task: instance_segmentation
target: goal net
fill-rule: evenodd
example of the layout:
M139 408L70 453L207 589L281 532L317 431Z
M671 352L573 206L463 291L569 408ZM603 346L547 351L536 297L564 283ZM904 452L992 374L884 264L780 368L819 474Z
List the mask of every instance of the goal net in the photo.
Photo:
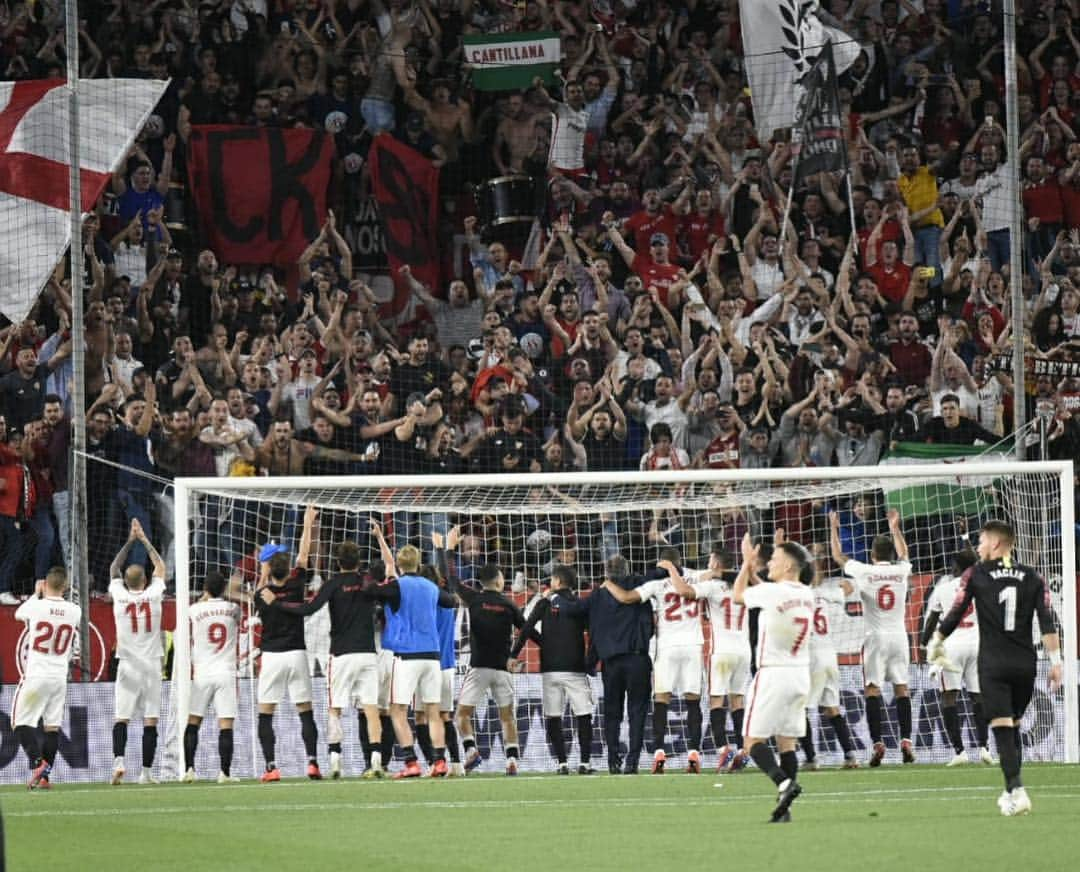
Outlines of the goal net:
M451 571L464 581L486 563L502 568L512 597L527 610L557 563L574 567L584 594L602 580L604 560L621 553L638 574L653 568L663 546L679 548L685 566L702 569L716 544L737 555L744 532L770 542L777 527L812 551L825 584L839 573L829 557L829 511L839 512L845 553L863 560L874 535L887 529L886 511L898 510L915 569L904 609L911 645L910 689L913 701L915 750L920 762L944 762L952 757L942 718L939 687L917 645L930 590L988 518L1006 519L1018 533L1016 558L1038 568L1050 585L1066 651L1065 691L1050 695L1046 680L1047 665L1040 648L1040 682L1023 727L1027 759L1077 761L1075 568L1072 465L1059 463L1001 464L956 463L892 468L493 476L179 479L176 483L177 612L174 679L175 710L184 717L190 686L188 610L208 569L241 576L250 591L258 572L258 551L271 540L296 551L305 505L319 508L311 559L315 586L334 573L331 556L337 543L352 539L369 562L379 559L369 522L377 519L394 549L411 542L432 561L431 534L460 525L463 541L451 560ZM868 747L859 652L865 632L857 594L827 614L841 664L841 704L862 757ZM254 694L260 659L258 619L247 613L239 654L241 714L237 721L234 775L256 775L264 765L255 737ZM531 642L525 653L527 670L514 678L523 769L550 771L554 766L544 734L537 652ZM320 732L320 758L325 757L326 691L329 622L325 610L307 619L308 660L314 677L314 704ZM276 713L277 761L286 776L301 774L305 761L299 722L291 703ZM504 760L497 713L494 703L476 714L476 737L488 771L500 771ZM680 766L686 753L685 703L671 703L667 751ZM354 776L363 770L356 716L344 717L344 773ZM820 763L838 762L841 755L830 726L810 711ZM195 767L202 777L218 771L211 714ZM605 760L601 680L595 677L594 759ZM467 620L458 612L458 687L470 660ZM884 732L891 751L900 742L888 687ZM969 698L961 692L960 707L968 747L974 746ZM717 750L707 729L703 749L708 764ZM182 728L173 731L177 756Z

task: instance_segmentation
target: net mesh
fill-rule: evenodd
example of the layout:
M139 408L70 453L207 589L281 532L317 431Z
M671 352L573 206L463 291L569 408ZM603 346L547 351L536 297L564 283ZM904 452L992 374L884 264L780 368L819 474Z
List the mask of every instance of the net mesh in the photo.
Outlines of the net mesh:
M821 481L670 481L657 474L586 483L549 485L505 479L485 486L444 484L434 480L327 487L324 481L239 491L224 480L188 492L189 578L194 589L205 571L215 568L255 580L257 548L273 539L295 550L305 504L320 507L311 559L318 584L333 572L329 555L336 544L347 539L357 542L368 561L379 559L368 521L380 522L393 549L411 542L432 562L431 534L460 525L464 539L449 568L460 578L468 579L486 562L501 566L517 603L528 610L556 562L575 567L583 593L602 580L603 560L617 553L627 558L636 573L649 570L666 544L679 548L688 567L705 567L710 548L717 543L736 553L743 533L770 540L777 526L811 550L827 583L837 572L828 555L828 511L840 513L845 552L864 560L873 536L886 530L885 511L898 509L915 570L905 608L912 658L911 676L916 748L920 761L944 762L952 757L942 721L939 686L921 659L918 643L929 593L969 534L990 518L1007 518L1018 531L1017 558L1038 568L1049 581L1060 616L1062 564L1059 479L1055 474L1019 472L1005 476L942 471L939 475L895 479L861 478ZM826 608L841 667L841 703L858 748L867 748L860 659L864 630L858 595ZM554 765L544 738L537 651L531 644L524 653L528 672L517 677L517 715L524 769L546 770ZM1064 759L1065 712L1062 698L1046 695L1043 680L1024 726L1028 759ZM308 657L316 683L316 721L326 722L322 675L326 667L329 625L324 613L307 619ZM301 772L304 762L298 719L286 705L277 713L278 761L288 775ZM504 762L497 711L493 702L477 712L477 741L488 766L498 769ZM675 766L682 764L686 748L685 702L672 703L668 739ZM809 712L820 761L835 762L841 755L831 728ZM259 660L257 620L251 622L253 658L241 670L242 698L249 703ZM354 717L345 719L345 767L353 773L362 770ZM467 619L459 616L457 686L470 662ZM236 762L237 775L260 771L262 757L252 740ZM885 741L893 749L900 741L892 704L886 706ZM971 732L970 698L960 693L961 720ZM594 756L603 759L602 729L595 730ZM206 747L199 762L213 772L213 748ZM703 749L708 758L716 748L707 729ZM602 700L601 681L593 679L594 698ZM178 621L186 606L180 596ZM594 714L602 721L602 703Z

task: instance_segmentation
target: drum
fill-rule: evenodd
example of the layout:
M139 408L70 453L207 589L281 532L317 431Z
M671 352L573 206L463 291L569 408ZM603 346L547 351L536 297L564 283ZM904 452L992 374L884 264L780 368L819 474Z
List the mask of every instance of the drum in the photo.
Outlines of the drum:
M479 213L483 225L490 228L522 222L532 222L536 216L536 196L534 183L530 177L522 175L512 175L494 178L484 183L478 190L477 196Z
M170 182L164 204L164 220L167 227L171 230L181 230L186 229L185 196L185 188L183 184L175 182Z

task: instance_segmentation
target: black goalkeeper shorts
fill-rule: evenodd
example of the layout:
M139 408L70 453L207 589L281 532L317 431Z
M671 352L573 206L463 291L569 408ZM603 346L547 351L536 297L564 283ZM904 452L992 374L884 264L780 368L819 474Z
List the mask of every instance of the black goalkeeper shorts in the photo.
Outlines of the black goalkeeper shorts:
M988 721L998 718L1021 719L1033 696L1036 674L1034 664L1012 664L997 662L984 663L980 661L978 671L983 712Z

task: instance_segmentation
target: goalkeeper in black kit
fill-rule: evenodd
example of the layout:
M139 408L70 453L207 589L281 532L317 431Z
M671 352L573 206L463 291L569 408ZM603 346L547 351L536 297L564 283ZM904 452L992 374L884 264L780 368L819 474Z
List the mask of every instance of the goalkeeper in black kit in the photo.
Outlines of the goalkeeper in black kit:
M1016 534L1005 521L988 521L982 528L977 550L981 561L965 572L956 599L927 646L927 659L946 669L953 668L945 653L944 640L955 629L971 604L975 602L980 638L978 669L984 711L994 734L1006 786L997 803L1004 816L1029 814L1032 804L1021 782L1021 749L1019 725L1034 692L1037 656L1032 639L1033 621L1037 615L1042 641L1050 662L1050 689L1055 692L1061 685L1062 661L1059 638L1045 582L1033 568L1014 562L1011 554Z

